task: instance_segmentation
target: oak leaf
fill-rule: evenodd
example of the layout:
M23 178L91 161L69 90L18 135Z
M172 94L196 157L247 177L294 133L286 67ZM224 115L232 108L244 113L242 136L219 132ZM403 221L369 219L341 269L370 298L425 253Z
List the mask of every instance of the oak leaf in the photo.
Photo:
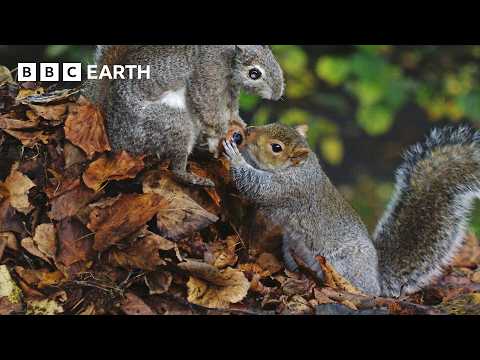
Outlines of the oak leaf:
M324 275L324 279L325 285L332 287L334 289L344 290L345 291L352 294L363 294L361 291L351 284L348 280L343 277L334 269L332 265L327 262L325 258L321 256L317 256L316 258L320 265L322 269Z
M36 128L39 124L39 120L21 120L11 116L11 115L6 114L4 115L0 115L0 129L16 130L23 129L29 129Z
M136 158L130 155L127 152L123 151L120 153L116 153L113 157L104 155L90 164L83 174L82 178L85 184L94 191L98 191L106 181L115 180L120 180L132 178L135 178L138 173L143 169L144 163L142 158Z
M70 104L68 116L65 121L65 137L75 145L81 148L87 155L91 159L96 152L100 153L111 150L104 123L103 115L98 107L81 97L78 104Z
M63 274L59 270L51 272L46 269L36 269L38 270L30 269L26 269L21 266L16 266L15 271L20 277L24 282L30 286L36 287L40 289L50 286L55 286L61 283L64 278Z

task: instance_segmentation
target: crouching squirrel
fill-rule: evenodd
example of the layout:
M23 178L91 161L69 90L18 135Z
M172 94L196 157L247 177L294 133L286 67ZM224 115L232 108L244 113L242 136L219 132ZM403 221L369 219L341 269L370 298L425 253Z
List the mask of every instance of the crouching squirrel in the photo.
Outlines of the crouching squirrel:
M323 274L315 256L322 255L343 276L359 289L371 294L397 297L414 292L431 283L461 246L472 205L480 190L480 133L465 127L433 130L425 142L412 147L404 154L404 162L396 172L396 187L392 198L372 237L357 214L331 183L323 171L315 154L310 149L304 136L296 130L280 124L272 124L267 126L247 128L241 153L233 140L224 143L224 148L231 165L232 179L240 194L253 203L257 211L282 229L282 249L285 265L291 270L298 268L291 251L321 278Z
M106 116L106 127L113 151L125 150L133 154L157 155L161 160L171 160L171 169L181 182L196 185L214 186L210 180L186 171L187 159L195 146L207 148L217 157L219 142L233 122L245 126L239 115L239 96L241 88L267 99L277 100L283 95L284 83L282 71L269 47L261 45L97 45L96 62L98 67L129 64L141 65L143 69L150 65L150 79L88 80L84 86L83 93L102 107Z

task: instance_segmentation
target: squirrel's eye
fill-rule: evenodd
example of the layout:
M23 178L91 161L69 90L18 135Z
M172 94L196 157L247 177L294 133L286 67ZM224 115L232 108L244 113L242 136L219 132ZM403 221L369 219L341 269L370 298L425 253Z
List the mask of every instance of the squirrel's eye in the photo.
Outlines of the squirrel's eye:
M249 72L249 76L252 80L256 80L261 78L262 74L262 73L259 69L255 68L251 68Z
M271 144L272 151L275 153L278 153L282 151L283 150L281 145L277 144L278 143L275 143Z
M235 132L232 136L232 140L238 145L240 145L242 143L243 139L243 137L241 133L239 132Z

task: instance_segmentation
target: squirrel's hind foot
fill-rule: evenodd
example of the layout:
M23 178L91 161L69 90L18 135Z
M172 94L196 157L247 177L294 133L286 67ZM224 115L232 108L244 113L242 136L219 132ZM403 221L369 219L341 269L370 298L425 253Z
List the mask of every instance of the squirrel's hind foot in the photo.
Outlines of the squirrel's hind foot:
M173 174L176 180L186 185L202 186L209 187L214 187L215 185L213 181L207 178L201 177L192 173L186 171L172 170Z

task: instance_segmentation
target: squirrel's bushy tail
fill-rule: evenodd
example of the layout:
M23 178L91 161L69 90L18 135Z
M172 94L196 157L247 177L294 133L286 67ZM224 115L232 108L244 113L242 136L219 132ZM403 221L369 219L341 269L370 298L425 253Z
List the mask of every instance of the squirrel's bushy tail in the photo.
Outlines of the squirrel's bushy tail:
M384 215L377 226L373 237L379 260L379 271L382 278L382 294L390 296L395 296L416 291L420 288L429 284L451 260L461 245L474 200L480 193L480 133L467 127L434 129L425 142L414 146L404 154L405 161L396 172L396 189Z
M95 62L96 63L98 72L105 65L111 66L112 65L122 65L127 54L130 51L139 45L96 45ZM106 78L99 80L87 80L83 86L83 93L97 104L103 106L106 99L111 79Z

